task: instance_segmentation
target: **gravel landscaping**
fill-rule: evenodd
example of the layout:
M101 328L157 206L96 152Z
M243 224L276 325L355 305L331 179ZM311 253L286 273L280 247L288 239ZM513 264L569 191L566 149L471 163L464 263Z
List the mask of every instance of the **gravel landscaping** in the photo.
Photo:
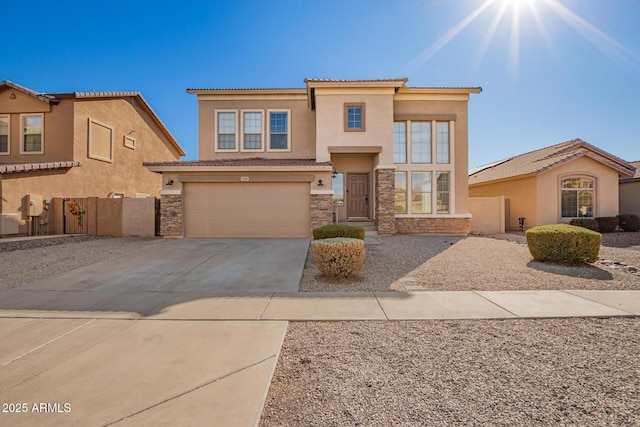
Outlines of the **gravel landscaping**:
M359 322L312 322L290 323L262 415L261 426L442 426L450 425L533 426L625 426L640 425L640 319L613 318L609 319L560 319L481 321Z
M380 245L366 245L366 256L363 272L349 279L330 279L322 276L315 266L312 247L309 251L300 287L301 292L323 292L336 291L347 292L370 291L506 290L607 289L640 289L640 255L640 233L612 233L603 235L603 245L600 252L600 261L591 266L570 267L532 261L522 234L508 234L490 237L471 236L467 237L398 235L380 238Z

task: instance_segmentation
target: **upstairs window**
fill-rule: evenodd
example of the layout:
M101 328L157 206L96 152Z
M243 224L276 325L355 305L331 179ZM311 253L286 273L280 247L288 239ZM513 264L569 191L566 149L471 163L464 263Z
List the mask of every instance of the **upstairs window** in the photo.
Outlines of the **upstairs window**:
M411 159L412 163L431 163L431 122L423 122L415 121L411 123Z
M593 218L595 215L595 183L593 179L584 177L572 177L561 180L561 218Z
M407 134L406 130L407 126L406 122L394 122L394 163L399 164L405 164L407 161Z
M365 131L365 109L363 103L359 103L357 104L345 104L344 109L344 131Z
M243 112L243 150L262 150L262 139L263 135L262 114L261 112Z
M450 153L449 130L449 122L436 122L436 163L441 164L446 164L450 163Z
M9 148L10 122L10 116L6 115L7 116L0 116L0 154L10 154Z
M44 152L43 147L43 114L39 114L35 115L21 115L22 125L22 139L21 152L31 154L41 154Z
M289 117L289 111L269 111L269 151L290 151L290 140Z
M109 162L113 161L113 128L106 124L97 121L90 118L89 121L88 146L88 157L94 159Z
M227 150L232 151L237 150L236 139L237 122L236 119L236 112L217 112L217 150Z

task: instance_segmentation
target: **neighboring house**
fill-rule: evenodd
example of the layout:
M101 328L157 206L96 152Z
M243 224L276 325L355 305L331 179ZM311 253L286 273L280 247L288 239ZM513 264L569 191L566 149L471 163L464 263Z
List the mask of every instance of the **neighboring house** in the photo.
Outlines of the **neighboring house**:
M187 89L188 93L197 95L199 106L199 161L146 163L150 170L164 174L161 195L161 234L190 237L308 237L312 228L334 222L335 212L339 221L374 221L381 236L399 233L469 233L467 172L468 132L467 106L470 94L480 92L482 88L442 88L408 87L405 78L382 80L339 80L305 79L306 88L278 89Z
M507 229L517 229L519 225L519 218L525 218L525 228L547 224L568 222L573 218L590 218L606 216L614 216L618 214L618 183L620 177L633 176L635 169L633 165L613 155L579 139L575 139L487 165L471 171L469 177L469 192L471 197L488 197L503 196L508 200Z
M47 207L47 201L54 197L138 197L157 196L162 185L160 177L143 166L143 161L160 161L177 160L185 153L139 92L79 92L52 94L39 93L8 81L1 81L0 86L0 211L6 225L10 219L18 224L17 234L29 234L31 219ZM6 228L0 233L9 234Z
M640 161L630 162L636 169L634 175L621 177L619 182L620 206L619 210L621 214L635 214L640 216Z

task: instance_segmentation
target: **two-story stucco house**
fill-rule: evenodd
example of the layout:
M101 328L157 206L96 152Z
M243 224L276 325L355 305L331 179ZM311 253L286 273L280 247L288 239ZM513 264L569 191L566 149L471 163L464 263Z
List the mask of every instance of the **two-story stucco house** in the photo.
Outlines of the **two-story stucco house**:
M26 234L30 232L30 223L52 197L136 197L157 196L161 187L161 177L144 167L142 162L178 160L185 153L139 92L80 92L49 94L39 93L9 81L1 81L0 86L0 213L4 223L15 223L18 227L4 227L0 234Z
M339 80L305 79L305 88L274 89L187 89L188 93L197 95L199 106L199 160L188 162L148 162L149 169L163 174L161 197L161 234L191 237L308 237L312 228L336 221L373 220L380 235L400 233L469 233L469 223L467 175L468 135L467 106L470 94L480 92L482 88L435 88L406 86L407 78L380 80Z

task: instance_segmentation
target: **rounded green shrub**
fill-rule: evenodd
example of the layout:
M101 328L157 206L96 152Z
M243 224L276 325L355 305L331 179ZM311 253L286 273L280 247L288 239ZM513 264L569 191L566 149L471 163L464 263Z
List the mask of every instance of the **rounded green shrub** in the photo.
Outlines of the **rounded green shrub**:
M313 238L315 240L340 237L353 238L363 240L365 239L365 231L364 227L351 226L346 224L331 224L329 225L323 226L312 230Z
M313 242L314 258L316 263L320 271L324 274L331 277L348 277L361 271L363 267L365 256L364 240L349 238L330 238L326 239L316 240Z
M640 216L633 214L621 214L617 216L618 220L618 224L620 228L624 231L629 232L633 232L640 231Z
M569 223L570 225L582 227L593 231L599 231L599 223L593 218L573 218L575 219L571 219Z
M526 237L528 248L535 261L547 261L565 264L581 264L587 262L595 262L598 258L602 236L600 233L581 227L574 226L566 224L554 224L534 227L526 231Z

